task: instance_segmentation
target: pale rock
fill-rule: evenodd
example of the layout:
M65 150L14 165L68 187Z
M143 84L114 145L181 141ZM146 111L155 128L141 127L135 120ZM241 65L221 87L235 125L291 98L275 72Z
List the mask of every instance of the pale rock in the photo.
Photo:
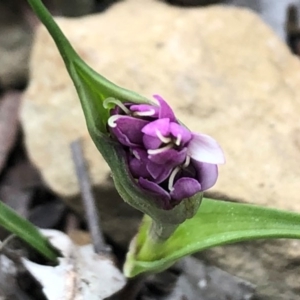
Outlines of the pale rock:
M212 191L224 195L229 198L287 210L300 211L299 189L300 175L300 88L300 63L297 57L293 56L286 46L258 16L248 10L217 6L205 8L181 9L159 2L147 0L128 0L114 6L104 14L72 20L58 19L59 24L83 59L102 74L119 85L136 91L145 96L159 93L171 104L180 120L194 131L210 134L219 141L225 151L227 164L220 167L220 178ZM79 137L83 138L85 155L88 162L93 183L98 191L106 191L99 202L105 230L113 239L123 243L133 235L137 223L136 212L130 209L117 198L110 196L111 186L108 168L89 138L77 96L57 51L45 29L40 28L37 33L31 60L31 82L24 98L22 118L28 152L32 160L40 170L47 184L63 197L72 199L73 207L79 203L74 201L79 192L68 143ZM299 268L292 266L299 265L300 242L293 240L252 242L214 249L204 252L202 256L235 275L240 276L258 285L259 295L265 299L299 299Z

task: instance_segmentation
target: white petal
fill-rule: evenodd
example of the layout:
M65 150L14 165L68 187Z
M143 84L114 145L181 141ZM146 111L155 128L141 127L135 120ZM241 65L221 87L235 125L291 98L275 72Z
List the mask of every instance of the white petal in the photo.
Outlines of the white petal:
M214 164L221 164L225 163L224 153L219 145L214 139L207 135L203 134L197 134L193 133L193 136L191 141L189 142L188 147L188 155L189 155L194 159L198 161L203 162Z

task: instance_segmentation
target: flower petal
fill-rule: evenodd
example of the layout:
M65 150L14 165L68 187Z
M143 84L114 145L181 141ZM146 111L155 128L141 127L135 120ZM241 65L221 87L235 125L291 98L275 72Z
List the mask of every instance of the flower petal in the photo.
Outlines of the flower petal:
M175 144L178 146L180 145L184 145L191 140L192 136L192 133L187 129L183 126L177 123L173 122L171 122L170 125L170 132L174 138L176 138ZM178 140L178 144L177 142Z
M112 132L121 144L128 146L134 146L143 145L143 135L141 131L144 126L150 122L143 120L136 118L134 118L129 116L125 116L119 115L114 121L115 126L114 127L110 127L111 132ZM114 118L117 116L113 116L110 118Z
M201 186L199 182L196 179L183 177L184 178L181 178L176 181L170 194L172 199L173 199L177 202L190 197L201 191Z
M162 119L158 119L152 122L148 122L148 124L143 127L142 130L143 133L153 137L157 137L157 131L159 131L161 135L165 136L165 137L169 135L170 131L169 130L170 121L168 118L164 118Z
M143 138L143 143L145 148L148 149L157 149L161 146L162 142L158 137L153 137L148 135L144 135Z
M152 177L154 182L156 183L160 183L167 179L170 175L172 171L173 167L170 165L160 165L149 161L147 164L147 171L149 172ZM147 177L145 176L144 176L142 177Z
M174 149L169 149L163 152L153 155L148 155L149 161L148 165L147 163L147 168L156 183L160 183L164 181L164 180L168 178L174 168L180 165L186 160L186 156L187 150L186 148L182 149L184 150L178 151Z
M214 139L207 135L203 134L197 134L193 133L191 141L188 144L188 155L189 155L194 159L198 161L203 162L214 164L221 164L225 163L224 153L219 145Z
M130 155L129 160L129 167L133 177L136 178L142 177L147 178L151 178L151 176L146 167L149 160L148 159L148 155L146 151L145 150L136 148L132 150L132 155Z
M167 165L172 164L173 167L181 164L185 161L187 154L187 148L184 148L180 151L179 151L172 148L154 155L149 155L149 160L158 164L160 164Z
M140 178L138 182L140 186L148 191L152 192L153 195L156 196L157 204L163 209L168 210L172 208L171 204L170 203L170 195L161 187L157 184L146 179L142 178Z
M159 114L159 118L168 118L171 122L175 122L176 120L175 115L173 111L166 101L160 96L158 95L153 95L153 96L159 103L160 107Z
M196 174L197 178L201 185L201 190L204 191L210 188L216 183L218 176L218 167L216 164L212 164L199 162L195 160L192 160L192 165L195 167L197 175Z

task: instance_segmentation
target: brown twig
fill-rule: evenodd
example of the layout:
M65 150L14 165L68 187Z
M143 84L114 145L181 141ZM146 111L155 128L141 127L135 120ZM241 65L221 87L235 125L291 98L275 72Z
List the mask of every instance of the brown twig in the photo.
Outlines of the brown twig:
M94 196L92 192L90 179L87 172L85 160L84 159L81 145L80 140L76 140L70 144L73 159L75 166L77 177L86 214L87 221L89 230L91 235L94 247L95 252L99 254L106 254L110 253L110 248L105 242L103 234L101 227L100 218L98 214Z

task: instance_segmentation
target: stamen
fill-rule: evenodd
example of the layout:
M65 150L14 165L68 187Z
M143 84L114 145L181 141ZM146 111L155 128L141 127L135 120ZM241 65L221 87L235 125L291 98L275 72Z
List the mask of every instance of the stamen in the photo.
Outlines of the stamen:
M171 144L167 144L167 145L161 148L157 149L151 149L147 150L147 153L150 155L154 155L159 154L172 148L174 146Z
M179 135L178 133L177 138L175 142L176 145L179 146L181 142L182 137L180 133Z
M183 168L187 168L189 166L190 162L190 156L187 156L185 162L182 166Z
M141 116L139 117L148 116L153 116L155 114L155 110L153 109L151 109L148 111L139 112L137 111L132 114L135 116Z
M108 105L112 103L118 106L128 115L130 115L130 111L120 100L110 97L106 99L105 99L103 103L104 108L106 108L107 109L111 107Z
M169 178L168 185L168 187L169 191L173 191L174 190L173 185L174 185L174 181L175 177L180 170L180 167L176 167L172 172Z
M141 160L141 157L139 156L137 151L133 150L132 153L134 157L135 155L135 159L136 158L139 160Z
M115 123L120 117L123 117L120 115L115 115L111 116L108 120L108 125L113 128L114 128L118 125Z
M157 136L162 142L166 144L171 142L172 141L171 138L163 136L159 130L157 128L156 131L155 130Z

